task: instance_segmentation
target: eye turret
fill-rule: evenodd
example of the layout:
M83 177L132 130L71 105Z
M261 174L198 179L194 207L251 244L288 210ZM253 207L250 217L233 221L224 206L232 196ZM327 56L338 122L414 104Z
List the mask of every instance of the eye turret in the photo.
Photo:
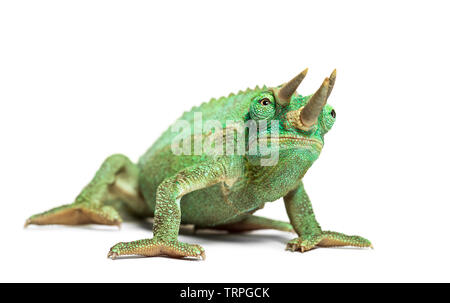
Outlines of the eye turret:
M273 95L269 92L263 92L253 98L250 108L250 115L251 119L256 120L269 120L273 118L276 112L275 105L275 101Z

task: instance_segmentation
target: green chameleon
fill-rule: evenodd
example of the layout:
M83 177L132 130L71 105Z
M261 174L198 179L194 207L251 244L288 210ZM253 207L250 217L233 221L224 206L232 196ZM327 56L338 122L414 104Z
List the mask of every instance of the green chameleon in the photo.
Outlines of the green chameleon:
M169 128L140 159L136 165L125 156L120 154L112 155L105 160L91 182L83 189L72 204L64 205L30 217L25 224L57 224L72 225L89 224L120 225L122 221L115 201L120 201L133 214L143 218L154 217L153 238L118 243L109 250L108 257L114 259L119 256L130 255L184 257L205 257L205 251L201 246L178 241L180 223L193 224L198 230L203 228L242 232L264 229L272 229L297 233L297 237L287 243L287 250L304 252L317 247L347 246L373 247L367 239L331 231L323 231L315 218L311 204L302 182L304 175L318 157L324 144L324 136L333 126L336 116L335 110L326 103L336 80L336 69L312 96L301 96L295 92L307 73L306 69L290 81L277 87L258 87L207 102L185 113L178 121L186 121L191 126L195 124L195 115L201 113L203 120L218 120L225 130L227 121L243 122L254 121L270 122L271 127L257 129L256 136L245 130L245 152L213 153L204 152L175 154L173 150L173 141L181 135ZM252 215L267 203L283 197L290 223ZM255 142L265 143L269 152L278 147L278 160L271 165L262 165L262 160L267 158L267 152L249 153L252 137ZM211 137L223 136L223 133L189 128L183 138L204 142ZM237 141L237 132L224 141L228 143Z

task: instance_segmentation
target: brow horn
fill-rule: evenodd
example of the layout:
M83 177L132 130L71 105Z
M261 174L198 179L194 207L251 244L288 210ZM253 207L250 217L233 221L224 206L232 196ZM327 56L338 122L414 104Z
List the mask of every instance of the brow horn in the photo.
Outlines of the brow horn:
M287 106L289 103L292 96L301 83L305 77L308 71L308 68L305 69L291 80L283 85L278 91L277 98L279 102L282 106Z

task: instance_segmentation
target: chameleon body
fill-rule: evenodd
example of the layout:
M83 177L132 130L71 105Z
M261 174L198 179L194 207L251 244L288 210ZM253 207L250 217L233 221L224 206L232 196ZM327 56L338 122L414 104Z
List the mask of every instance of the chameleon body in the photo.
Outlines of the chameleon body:
M153 238L118 243L109 250L108 257L114 258L124 255L131 255L183 257L205 257L205 250L198 245L185 243L178 241L180 223L194 224L196 228L204 228L226 230L230 232L243 232L261 229L273 229L296 233L297 237L287 243L287 250L303 252L318 247L343 246L371 247L371 243L363 237L322 230L315 218L311 204L302 182L304 175L318 157L324 144L324 136L333 126L336 116L334 109L326 103L335 82L336 74L335 70L312 96L302 96L295 92L306 74L306 70L285 84L275 87L258 87L210 101L187 112L178 120L189 126L188 131L181 135L170 128L152 145L135 165L125 155L115 154L106 159L94 177L73 202L30 217L25 224L58 224L73 225L93 223L119 226L122 221L114 200L124 203L129 211L138 217L154 217ZM224 132L194 128L200 113L203 121L215 121L222 130L228 129L228 121L246 123L250 121L271 123L253 133L244 130L244 151L239 154L236 133L224 139ZM274 201L283 197L290 223L278 221L252 215L267 202ZM196 151L195 144L191 144L186 154L174 153L173 143L178 137L189 142L215 142L211 146L221 146L212 153L207 153L202 149ZM250 152L251 142L265 142L268 151L273 151L277 148L277 160L270 165L262 165L268 154ZM223 152L226 144L235 143L231 153ZM223 141L208 141L208 139L221 137Z

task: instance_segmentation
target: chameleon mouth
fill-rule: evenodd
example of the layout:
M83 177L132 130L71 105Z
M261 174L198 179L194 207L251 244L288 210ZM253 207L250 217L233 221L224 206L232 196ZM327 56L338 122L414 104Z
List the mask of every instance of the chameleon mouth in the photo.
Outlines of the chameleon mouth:
M317 139L311 138L300 137L292 136L281 136L277 137L265 137L257 138L249 144L255 144L256 141L258 145L261 142L273 143L271 142L277 143L281 149L296 148L310 148L312 147L320 151L323 146L323 142Z

